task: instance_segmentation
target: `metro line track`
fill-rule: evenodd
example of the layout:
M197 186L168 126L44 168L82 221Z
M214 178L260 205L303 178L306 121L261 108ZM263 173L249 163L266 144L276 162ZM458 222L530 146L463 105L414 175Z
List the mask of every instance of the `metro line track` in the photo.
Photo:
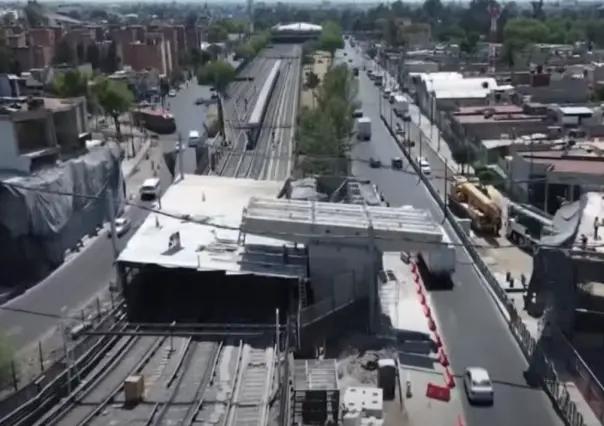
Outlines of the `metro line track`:
M282 64L281 74L275 86L274 91L267 106L268 111L265 120L268 124L262 126L256 146L253 150L247 150L242 153L235 172L235 177L241 178L264 179L275 179L285 178L285 176L279 176L279 161L266 161L271 157L270 153L272 149L282 152L285 139L289 139L287 145L288 157L292 155L292 138L286 138L287 128L293 133L293 126L283 126L283 123L288 121L288 116L290 114L288 102L292 87L298 90L297 80L299 80L299 65L298 60ZM292 116L289 120L294 121L296 102L294 102L291 112ZM275 144L272 140L272 132L275 132ZM295 100L298 96L293 96ZM276 142L280 139L280 144Z
M240 84L229 97L233 103L242 97L246 98L252 106L247 108L240 120L237 109L234 104L231 111L225 111L225 117L230 115L231 121L241 121L245 122L250 116L260 90L255 90L255 86L249 83L239 82L234 84ZM237 159L239 155L237 151L246 149L246 143L244 135L245 125L240 125L235 128L231 126L230 130L237 133L235 140L231 140L231 145L227 152L226 156L221 160L222 164L218 171L218 175L223 176L233 174L228 172L228 170L235 160L235 165L238 164ZM272 61L266 60L261 56L254 59L254 64L259 68L252 73L261 76L263 70L269 67Z
M38 426L48 426L61 425L72 426L76 425L81 426L90 424L105 408L121 390L125 379L131 375L138 374L156 352L166 337L141 337L131 336L122 339L122 343L117 344L115 350L111 351L108 360L100 365L97 370L102 372L90 381L84 381L85 386L80 391L76 391L70 398L71 404L60 408L57 412L52 411L34 424Z
M188 347L184 353L178 369L172 379L172 383L168 383L168 387L175 383L166 401L156 404L151 415L145 423L150 426L158 426L178 422L178 424L188 426L194 423L196 417L201 408L202 398L213 377L222 348L223 344L214 342L193 342L193 348ZM187 380L194 380L194 386L186 387Z

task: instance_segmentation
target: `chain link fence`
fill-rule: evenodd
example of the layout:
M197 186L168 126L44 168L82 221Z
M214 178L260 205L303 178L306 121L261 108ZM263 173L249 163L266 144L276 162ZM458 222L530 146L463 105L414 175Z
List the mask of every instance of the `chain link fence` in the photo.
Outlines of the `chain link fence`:
M566 384L561 381L552 361L546 355L542 342L534 339L524 324L513 302L508 296L481 257L469 237L445 203L444 197L428 178L421 173L409 149L399 141L400 147L427 188L442 210L476 266L499 301L503 305L510 317L508 324L511 332L529 363L528 375L536 378L543 386L560 414L570 426L585 426L583 416L578 411L576 406L571 400ZM569 343L560 341L562 333L553 326L549 327L554 329L548 335L554 345ZM568 360L574 365L576 370L585 373L581 366L585 363L576 355ZM382 120L396 141L395 130L390 127L387 119L382 115ZM593 389L594 378L590 375L584 388ZM602 423L602 403L592 404L601 409L595 412ZM426 134L412 122L421 138L428 139Z

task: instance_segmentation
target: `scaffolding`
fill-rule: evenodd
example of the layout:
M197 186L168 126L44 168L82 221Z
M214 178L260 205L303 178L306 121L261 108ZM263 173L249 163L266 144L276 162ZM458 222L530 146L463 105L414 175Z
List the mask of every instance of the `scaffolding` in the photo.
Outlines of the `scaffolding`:
M300 425L323 425L330 421L337 422L339 417L339 391L337 373L337 361L333 359L326 359L322 360L294 360L294 394L293 423Z

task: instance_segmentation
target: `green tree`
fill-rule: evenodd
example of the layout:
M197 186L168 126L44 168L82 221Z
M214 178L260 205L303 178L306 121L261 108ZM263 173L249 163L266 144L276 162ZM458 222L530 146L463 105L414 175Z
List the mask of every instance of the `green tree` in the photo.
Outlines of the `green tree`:
M466 171L467 166L471 165L476 161L476 157L475 152L472 148L467 145L462 146L453 150L452 155L454 161L461 166L461 172L463 175Z
M56 94L61 97L66 98L83 96L87 97L89 92L88 88L89 82L89 77L87 74L76 69L72 69L62 73L58 74L55 80L53 88Z
M113 119L118 139L121 140L121 130L119 120L120 115L130 110L133 104L133 95L125 84L104 77L100 77L95 80L92 86L92 91L96 101L103 111Z
M243 60L248 60L252 58L256 55L256 53L250 44L246 43L238 46L235 48L234 52L236 56L237 57Z
M298 118L298 124L296 136L296 150L299 156L301 169L306 173L335 173L339 175L348 173L348 153L350 149L350 138L353 126L352 111L358 89L356 81L348 68L344 64L328 70L320 84L315 90L316 94L317 104L315 108L311 109L306 108L302 110ZM308 74L306 79L316 80ZM317 81L310 81L311 85Z
M236 69L228 62L220 60L217 61L213 61L202 67L197 75L197 80L200 85L213 85L218 94L218 118L220 125L220 133L225 138L224 123L223 100L226 95L226 90L228 86L234 79L236 75Z
M208 27L206 31L206 41L210 43L221 43L227 40L228 36L228 32L226 28L219 24L213 24Z
M56 46L54 57L54 64L68 64L72 65L75 61L75 57L74 52L68 42L63 38Z
M332 61L335 56L336 50L344 48L344 41L342 31L340 27L337 23L332 21L325 22L323 25L321 34L319 38L319 48L326 51L330 53Z
M27 25L31 28L38 28L44 26L48 24L48 20L44 14L42 6L35 1L28 1L26 5L23 10L25 18Z
M316 97L315 91L321 82L319 77L315 72L311 71L310 71L306 73L305 87L312 91L313 97L313 107L314 109L315 99L315 95Z
M472 32L465 36L463 40L459 43L459 50L467 55L473 55L476 51L477 45L480 39L480 35L476 33Z

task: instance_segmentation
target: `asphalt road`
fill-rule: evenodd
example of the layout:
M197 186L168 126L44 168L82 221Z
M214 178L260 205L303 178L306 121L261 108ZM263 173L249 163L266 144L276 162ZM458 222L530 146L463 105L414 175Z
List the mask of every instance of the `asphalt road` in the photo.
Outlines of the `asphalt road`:
M63 313L79 309L111 281L115 279L111 242L104 231L101 236L90 241L81 251L66 262L48 277L19 297L8 302L0 308L0 330L8 336L14 348L20 350L34 343L59 324L59 318ZM204 118L204 107L194 105L194 101L200 97L210 98L209 87L199 86L194 82L190 82L188 86L177 93L176 97L167 99L177 122L177 128L186 138L190 130L200 130L200 124ZM122 249L149 213L140 209L131 209L128 215L131 219L132 225L131 231L120 239L118 249ZM162 190L166 189L171 179L169 173L164 167L161 171ZM173 139L160 138L160 144L165 152L171 150ZM140 185L139 179L133 177L131 185Z
M453 276L454 289L450 291L433 292L432 295L440 328L455 374L460 376L467 366L480 366L486 368L490 373L494 382L495 402L492 407L472 407L463 399L466 422L467 426L483 426L487 424L495 426L532 426L563 425L543 390L528 388L523 376L527 363L480 277L473 267L469 256L461 246L457 251L458 266ZM353 171L357 176L371 179L378 187L392 206L410 205L431 211L435 220L443 221L442 212L419 179L412 172L400 150L380 119L380 96L377 89L362 71L360 77L360 97L363 102L363 112L372 119L373 130L371 142L355 144L351 156L362 161L353 161ZM428 149L422 149L422 153L431 164L433 179L438 187L444 188L444 165L436 155ZM404 171L395 171L389 168L371 169L367 162L370 157L380 158L385 165L389 165L392 157L402 157L405 162ZM453 243L461 243L446 221L445 228ZM356 52L349 48L348 55L354 57ZM387 118L386 102L381 100ZM416 108L411 109L412 116L417 116ZM415 156L419 154L419 146L415 145ZM414 129L411 138L418 136ZM362 59L357 57L357 62L362 63Z
M14 348L20 350L35 342L59 324L60 315L78 315L70 310L79 308L116 278L113 266L113 254L111 241L104 229L98 236L85 245L81 252L68 260L48 277L22 295L4 304L0 309L0 330L8 336ZM132 208L127 212L133 226L127 234L118 239L118 249L121 250L149 213L144 210ZM164 190L170 181L169 174L164 167L160 174Z

